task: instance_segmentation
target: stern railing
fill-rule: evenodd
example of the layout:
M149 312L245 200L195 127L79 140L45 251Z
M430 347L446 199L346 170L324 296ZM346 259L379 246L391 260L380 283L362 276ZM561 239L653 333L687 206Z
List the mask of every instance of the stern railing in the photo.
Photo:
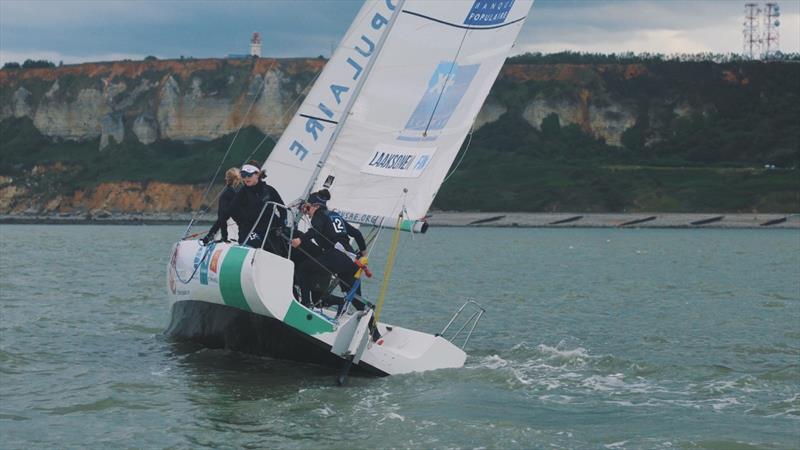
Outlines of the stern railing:
M485 309L478 303L474 300L468 299L456 312L441 332L436 335L440 336L448 340L456 346L455 342L464 330L469 326L469 329L460 348L463 350L467 344L469 339L481 318L485 312ZM445 335L449 328L455 323L461 323L456 320L462 319L461 314L468 305L475 308L471 315L463 321L460 328L448 339Z

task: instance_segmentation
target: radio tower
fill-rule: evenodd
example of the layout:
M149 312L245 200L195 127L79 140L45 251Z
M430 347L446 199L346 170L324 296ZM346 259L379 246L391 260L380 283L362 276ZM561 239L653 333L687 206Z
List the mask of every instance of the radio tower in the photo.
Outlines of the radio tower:
M756 3L745 3L745 18L743 24L743 52L744 56L752 60L758 57L760 52L760 44L761 42L759 34L759 17L761 10Z
M251 39L250 44L251 42L251 47L250 55L256 57L261 57L261 47L262 43L260 33L254 32Z
M762 58L766 60L772 58L779 50L779 46L780 8L777 2L770 2L765 4L764 17L763 51Z

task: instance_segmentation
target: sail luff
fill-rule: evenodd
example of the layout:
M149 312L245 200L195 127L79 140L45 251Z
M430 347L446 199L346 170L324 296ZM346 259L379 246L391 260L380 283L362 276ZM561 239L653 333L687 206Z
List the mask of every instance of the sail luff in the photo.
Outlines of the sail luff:
M364 4L335 51L327 62L271 152L263 167L271 184L280 192L283 198L289 201L302 198L306 195L306 188L316 171L322 154L343 116L343 110L360 80L364 78L364 70L375 56L377 44L387 32L396 9L394 0L368 0Z
M328 207L360 223L393 223L400 209L405 209L409 220L423 219L447 174L527 16L533 0L455 0L444 2L420 0L381 0L365 4L342 42L270 155L265 167L269 178L285 199L297 200L316 188L328 187L333 195Z
M358 222L373 223L392 221L400 209L406 209L408 219L419 220L425 216L473 123L513 44L532 4L532 0L473 0L438 2L407 0L373 70L348 116L347 125L341 129L329 156L320 171L316 188L329 184L332 195L329 207Z
M374 53L368 62L352 93L341 114L341 118L326 146L303 192L302 198L306 198L313 188L316 183L320 173L332 150L340 133L347 121L349 114L373 68L388 37L391 33L393 27L401 13L405 0L399 0L395 7L386 31L381 36L375 46ZM386 0L388 6L391 0Z

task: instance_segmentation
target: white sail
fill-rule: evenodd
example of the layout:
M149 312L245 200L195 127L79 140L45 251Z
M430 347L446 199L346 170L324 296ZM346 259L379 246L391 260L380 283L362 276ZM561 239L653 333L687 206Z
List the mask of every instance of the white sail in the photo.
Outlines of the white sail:
M382 0L365 4L339 47L265 164L269 180L287 200L303 196L308 192L328 185L333 196L328 206L346 214L349 219L364 223L378 223L405 211L405 218L413 220L424 217L461 146L522 26L533 0L406 1L396 3Z

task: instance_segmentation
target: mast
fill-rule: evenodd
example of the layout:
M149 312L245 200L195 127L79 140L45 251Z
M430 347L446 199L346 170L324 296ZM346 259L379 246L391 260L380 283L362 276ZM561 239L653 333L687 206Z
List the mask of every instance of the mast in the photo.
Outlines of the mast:
M346 105L342 113L342 117L334 131L323 152L306 187L303 192L301 199L305 199L311 191L317 180L321 171L324 166L337 139L346 122L351 110L359 94L375 63L379 56L384 44L401 12L405 0L399 0L395 7L395 11L391 18L386 31L379 39L376 45L374 56L368 61L364 71ZM386 0L387 5L390 5L391 0Z

